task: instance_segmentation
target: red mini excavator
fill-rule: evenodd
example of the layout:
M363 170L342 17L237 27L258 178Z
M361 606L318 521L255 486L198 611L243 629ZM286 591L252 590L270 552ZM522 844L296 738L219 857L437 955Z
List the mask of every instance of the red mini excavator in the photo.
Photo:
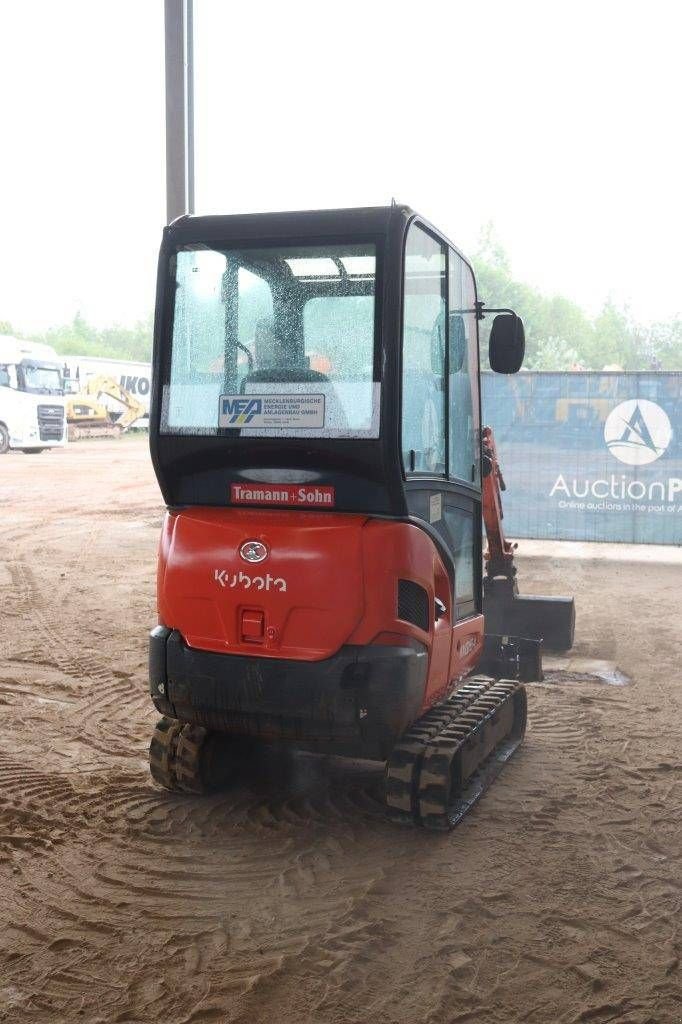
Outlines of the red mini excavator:
M439 829L452 827L490 783L523 736L526 718L525 680L541 678L541 639L564 650L573 643L573 600L519 597L511 545L503 536L500 494L503 484L491 431L481 427L478 320L494 312L489 344L491 369L508 374L520 369L524 347L523 325L511 310L487 310L478 299L471 265L445 237L407 207L378 208L243 216L182 217L165 230L159 261L150 435L153 463L167 506L158 556L158 624L149 638L151 699L162 714L150 746L151 776L168 789L199 793L225 785L243 737L386 762L386 802L391 817ZM489 535L484 579L483 518Z

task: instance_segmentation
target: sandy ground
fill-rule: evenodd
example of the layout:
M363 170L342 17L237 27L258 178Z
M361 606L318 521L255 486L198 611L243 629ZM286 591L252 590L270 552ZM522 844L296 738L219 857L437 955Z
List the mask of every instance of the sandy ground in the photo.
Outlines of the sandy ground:
M592 682L532 685L528 739L485 799L451 837L399 829L381 818L381 767L306 756L257 755L231 792L207 798L174 797L155 788L147 775L146 750L155 714L146 693L146 634L155 621L154 572L161 504L143 440L84 442L53 454L4 456L0 464L0 709L0 1021L57 1022L393 1022L669 1022L682 1020L680 976L682 877L682 686L679 673L682 564L679 551L526 543L519 560L524 588L530 592L575 592L578 612L576 657L612 661L634 681L621 687Z

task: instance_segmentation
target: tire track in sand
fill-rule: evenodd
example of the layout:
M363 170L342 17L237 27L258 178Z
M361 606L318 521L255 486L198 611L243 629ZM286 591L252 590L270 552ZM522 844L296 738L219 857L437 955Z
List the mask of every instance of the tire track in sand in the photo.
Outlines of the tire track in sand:
M22 897L9 896L8 911L22 938L22 955L10 983L25 996L25 1004L58 1014L78 1005L93 1011L101 999L108 1000L110 1019L163 1019L168 1021L226 1019L240 997L304 958L312 973L324 974L329 959L344 962L373 936L362 919L362 902L383 871L386 823L359 833L357 816L350 817L330 793L327 823L296 824L279 809L287 804L273 793L267 800L269 815L262 821L256 812L264 798L253 793L249 810L237 825L222 797L186 800L139 787L135 798L123 799L107 819L83 830L65 858L56 847L19 862ZM31 988L38 964L48 958L53 941L68 942L71 968L65 972L62 961L40 974L40 986ZM359 838L372 856L343 868ZM127 827L105 836L125 806L129 811ZM126 985L114 992L97 978L126 977ZM132 979L124 966L134 948L137 966ZM28 931L36 919L44 923L39 936ZM221 825L222 813L230 817L232 827ZM142 1005L152 989L156 993L148 1004ZM94 821L86 807L85 821ZM144 1015L153 1007L156 1017Z
M139 748L130 731L131 717L141 725L150 717L146 689L131 673L112 667L110 663L81 643L80 637L74 642L66 641L61 632L64 626L60 602L55 594L46 597L29 565L21 561L13 561L9 565L13 583L13 599L21 621L21 661L27 679L31 679L27 668L46 664L63 675L67 681L67 692L73 701L64 720L69 729L68 741L86 745L109 761L127 761L141 758Z

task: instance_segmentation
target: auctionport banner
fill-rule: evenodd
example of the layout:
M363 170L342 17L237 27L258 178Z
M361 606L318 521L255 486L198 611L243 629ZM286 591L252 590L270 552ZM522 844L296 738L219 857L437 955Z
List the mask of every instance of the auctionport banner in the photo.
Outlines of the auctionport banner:
M682 373L632 373L602 372L549 373L523 371L514 376L483 373L483 422L493 428L507 489L504 495L505 530L510 537L667 544L682 544Z

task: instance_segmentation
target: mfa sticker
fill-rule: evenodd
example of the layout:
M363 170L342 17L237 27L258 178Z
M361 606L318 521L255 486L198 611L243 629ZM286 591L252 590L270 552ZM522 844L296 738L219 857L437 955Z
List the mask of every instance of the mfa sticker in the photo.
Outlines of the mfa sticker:
M321 394L277 394L256 395L221 395L219 402L219 427L266 429L299 428L323 428L325 418L325 396Z
M433 523L441 520L442 516L442 494L436 494L429 497L429 521Z

